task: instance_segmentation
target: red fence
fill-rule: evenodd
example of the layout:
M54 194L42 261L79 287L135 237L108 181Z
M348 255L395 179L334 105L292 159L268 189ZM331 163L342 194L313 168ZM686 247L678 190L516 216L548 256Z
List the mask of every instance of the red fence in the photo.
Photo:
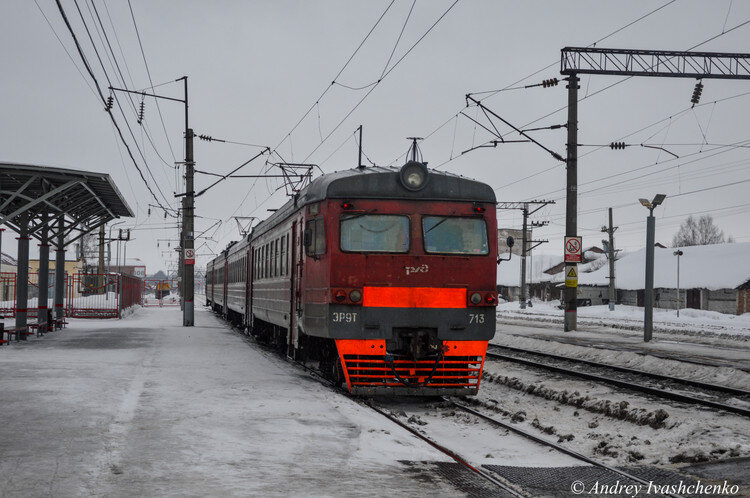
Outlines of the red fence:
M142 289L143 287L143 282L140 278L128 275L122 274L119 275L120 281L120 312L135 305L143 305L144 302Z
M66 315L75 318L117 318L119 314L119 274L85 274L79 273L73 275L69 282L66 309Z
M135 305L144 305L144 284L142 279L128 275L122 275L114 273L102 274L88 274L79 273L68 276L66 273L64 310L66 316L76 318L119 318L123 310ZM15 317L17 300L17 274L4 271L0 276L0 317L8 318ZM28 318L37 317L38 305L43 303L38 303L38 273L30 273L28 289ZM50 272L47 308L53 309L54 304L55 276Z

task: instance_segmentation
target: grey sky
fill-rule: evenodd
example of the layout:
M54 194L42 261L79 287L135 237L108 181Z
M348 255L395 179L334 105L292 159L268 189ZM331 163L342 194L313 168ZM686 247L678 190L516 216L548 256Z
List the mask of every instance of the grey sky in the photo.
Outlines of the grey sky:
M550 239L539 251L562 252L565 167L531 144L511 144L460 154L492 137L458 112L476 116L477 108L465 108L464 94L504 88L551 64L522 85L558 76L560 47L589 45L664 4L669 5L597 44L601 47L686 50L749 20L750 3L738 1L514 2L461 0L391 72L387 72L454 2L417 0L383 79L356 110L312 155L308 156L370 89L352 90L379 81L413 3L396 0L355 57L310 114L289 137L288 132L328 86L390 3L386 1L251 1L220 2L131 0L154 85L188 75L190 88L190 124L197 134L273 147L287 161L319 163L324 172L357 166L355 127L364 124L364 153L378 165L401 165L408 147L406 136L429 136L420 146L429 165L476 178L497 188L498 200L556 199L558 203L540 211L534 219L551 221L549 228L535 230L535 238ZM579 232L586 245L599 244L608 206L615 206L616 245L631 250L645 245L645 210L636 199L666 193L665 205L657 209L657 240L668 244L684 216L709 211L723 230L739 241L750 241L748 182L689 194L694 190L750 180L748 121L750 99L748 82L706 80L700 106L690 109L693 79L632 78L593 96L599 90L624 79L614 77L582 77L580 113L580 144L607 144L614 140L663 146L681 157L636 146L620 151L582 147L579 152ZM109 172L139 217L121 225L137 227L127 255L140 257L152 272L167 267L166 242L157 247L157 239L176 239L176 231L157 209L147 218L147 205L154 202L117 139L53 0L3 1L0 36L4 72L0 140L3 160ZM225 221L199 254L217 252L239 235L231 214L264 217L285 200L278 180L235 180L225 181L197 200L197 233L220 219ZM566 91L563 83L555 88L503 91L482 102L513 124L541 126L564 123L565 109L535 123L537 119L566 105ZM129 88L145 89L149 84L127 2L94 0ZM226 173L259 151L253 147L195 141L197 169ZM124 95L118 96L159 188L174 206L176 171L157 158ZM183 159L183 109L179 103L159 102L176 161ZM107 83L73 1L61 1L105 94ZM746 52L750 41L749 23L698 47L707 51ZM174 161L153 100L146 99L145 124L160 154L170 165ZM122 85L105 56L105 43L94 29L92 0L77 0L114 84ZM565 130L534 132L538 141L565 155ZM520 213L500 210L500 227L520 227ZM267 155L242 169L244 174L257 174L264 168ZM180 84L157 87L156 92L181 98ZM117 117L140 164L144 165L118 112ZM41 12L45 14L75 62L67 56ZM6 234L3 249L15 254L14 240ZM214 179L197 176L199 190ZM720 147L741 142L747 147Z

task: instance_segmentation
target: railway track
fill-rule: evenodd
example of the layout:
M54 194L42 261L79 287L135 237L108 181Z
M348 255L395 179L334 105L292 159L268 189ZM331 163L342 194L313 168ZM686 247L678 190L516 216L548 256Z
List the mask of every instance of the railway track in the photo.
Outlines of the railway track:
M497 489L496 495L502 497L523 497L528 496L518 492L517 490L494 477L490 473L472 465L457 453L453 451L400 420L396 416L381 408L376 406L368 400L351 395L349 392L316 369L302 362L293 359L285 355L280 355L282 359L305 371L315 380L327 386L360 405L368 408L376 412L425 442L450 458L462 467L492 486ZM231 326L233 330L241 336L246 343L259 346L273 353L279 353L275 349L255 340L236 327Z
M534 496L535 492L527 490L522 486L504 478L492 470L473 465L467 459L416 428L403 421L386 409L378 406L370 399L353 396L340 386L336 384L317 370L305 364L292 359L287 356L282 356L286 361L305 371L317 381L333 389L355 402L374 411L428 444L448 457L486 484L496 490L491 496L510 497L519 497ZM477 418L494 427L509 431L544 447L553 449L588 465L600 469L605 473L600 478L622 479L624 484L628 482L648 486L648 481L621 469L604 464L556 443L552 442L494 418L449 397L441 397L442 402ZM239 330L235 329L248 343L264 346L248 337ZM667 496L682 498L680 495L672 494ZM466 483L456 482L459 487ZM480 494L487 494L486 490ZM268 350L275 352L272 348Z
M750 408L720 401L734 398L750 407L750 391L637 370L625 367L615 366L582 359L577 359L505 346L493 346L487 353L487 357L512 362L545 370L616 386L674 401L705 406L745 416L750 417ZM583 366L588 371L581 371Z
M618 478L621 477L632 482L647 486L649 485L649 481L625 471L590 458L556 443L552 442L523 430L511 424L505 423L472 408L463 403L446 398L445 400L457 408L462 410L492 425L512 432L546 447L552 448L558 451L602 470ZM680 498L680 495L670 494L671 497Z

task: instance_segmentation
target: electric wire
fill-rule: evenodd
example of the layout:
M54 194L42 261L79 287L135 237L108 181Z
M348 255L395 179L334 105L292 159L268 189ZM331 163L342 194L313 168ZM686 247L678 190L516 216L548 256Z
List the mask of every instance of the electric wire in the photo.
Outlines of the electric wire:
M74 31L62 5L60 0L55 0L65 24L74 41L77 50L87 71L94 82L97 91L101 100L102 105L106 105L106 100L103 94L97 79L90 66ZM145 177L122 133L122 132L113 115L110 110L108 113L113 124L116 128L121 141L125 146L132 161L141 178L157 204L167 212L168 208L164 207L152 189Z
M137 140L128 121L124 111L120 104L119 99L115 94L114 99L117 104L136 147L143 161L146 168L155 184L157 189L168 204L170 204L162 191L157 180L155 178L142 151L138 145ZM82 23L87 34L95 54L109 85L113 86L100 55L92 36L84 17L77 0L73 0Z
M128 0L128 5L138 41L144 64L152 92L154 87L142 42L130 0ZM158 99L154 99L168 145L172 156L176 163L177 160L173 150L171 142L169 138L159 104Z

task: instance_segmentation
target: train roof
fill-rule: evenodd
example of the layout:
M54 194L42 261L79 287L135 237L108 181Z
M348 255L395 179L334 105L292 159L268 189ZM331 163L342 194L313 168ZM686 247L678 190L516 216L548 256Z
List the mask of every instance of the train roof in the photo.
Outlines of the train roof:
M298 205L313 203L328 198L373 198L423 200L452 200L496 203L495 193L490 186L475 180L445 172L430 170L427 182L424 188L415 192L406 189L399 180L400 168L376 167L356 168L324 175L314 180L300 194Z
M329 198L349 199L366 198L441 201L461 201L491 203L496 204L495 191L488 185L478 181L450 173L430 169L427 182L424 188L418 191L410 191L403 186L399 179L400 168L375 166L364 168L355 168L322 175L314 180L300 192L296 199L291 199L267 219L257 225L253 230L253 237L263 233L270 227L275 226L277 222L284 219L298 208Z

